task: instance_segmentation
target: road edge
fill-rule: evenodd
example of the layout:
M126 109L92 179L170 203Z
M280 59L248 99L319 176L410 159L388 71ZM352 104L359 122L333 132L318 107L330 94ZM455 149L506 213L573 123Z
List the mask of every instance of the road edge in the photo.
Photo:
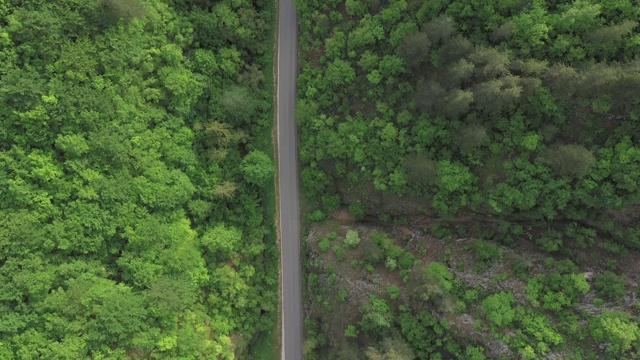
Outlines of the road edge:
M282 245L280 221L280 204L279 181L280 177L279 170L278 115L279 111L279 85L278 81L280 56L279 55L280 9L280 4L279 0L274 0L275 4L275 19L274 44L273 49L275 61L273 63L273 84L274 90L272 98L274 113L272 132L272 139L274 158L273 158L275 169L274 182L276 199L275 204L275 218L274 218L276 234L276 244L279 250L278 269L278 320L275 329L278 334L277 348L274 349L274 353L280 353L280 359L284 358L284 342L283 310L282 297L283 293L282 285L283 281L282 270Z

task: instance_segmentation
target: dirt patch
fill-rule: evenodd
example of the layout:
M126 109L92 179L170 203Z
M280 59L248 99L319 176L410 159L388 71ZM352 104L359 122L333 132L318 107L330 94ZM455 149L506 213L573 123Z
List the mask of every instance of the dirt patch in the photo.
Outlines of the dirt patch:
M348 213L347 209L343 208L335 211L330 214L330 218L339 223L342 225L349 225L354 224L356 219Z
M614 221L627 225L629 225L633 223L637 223L640 218L640 206L636 205L632 205L621 211L611 210L607 212L613 217Z

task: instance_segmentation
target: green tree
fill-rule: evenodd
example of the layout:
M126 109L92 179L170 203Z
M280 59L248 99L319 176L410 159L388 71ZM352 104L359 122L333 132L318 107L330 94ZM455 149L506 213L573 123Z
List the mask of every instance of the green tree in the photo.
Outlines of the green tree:
M369 14L365 14L359 22L357 27L350 32L348 39L349 45L351 49L362 49L374 46L377 42L385 37L385 33L384 29L380 23L378 17L373 17Z
M482 126L476 125L469 125L471 126L466 126L459 130L456 141L456 144L460 151L464 153L469 153L481 145L486 144L489 139L486 129Z
M455 22L449 18L443 15L441 15L436 18L432 20L425 24L424 28L424 32L429 38L431 42L436 43L441 43L447 40L456 33Z
M492 114L498 113L508 109L513 106L520 97L523 89L517 77L511 76L506 76L501 78L487 81L473 86L473 93L476 106L486 112Z
M425 190L436 183L437 175L437 167L436 162L423 155L409 155L404 159L403 164L404 169L407 176L407 179L410 185L419 189Z
M220 224L215 227L211 228L202 235L201 244L213 254L217 255L218 258L224 259L231 255L232 252L237 251L242 239L242 232L238 229L232 227L228 228L223 224Z
M567 145L561 145L549 148L542 155L542 160L550 166L558 175L567 176L573 176L580 177L586 175L596 163L595 156L587 149L584 146L575 144L571 144Z
M336 59L328 66L325 75L326 80L332 88L338 88L342 87L346 85L350 85L355 80L356 76L355 70L351 66L350 64L340 59Z
M124 0L100 0L100 5L104 8L106 17L112 19L111 22L116 22L120 19L127 21L144 16L146 14L146 10L143 4L137 0L132 1Z
M362 318L359 325L365 330L380 334L390 330L393 324L394 315L391 307L384 299L380 299L371 294L370 298L359 310L362 315Z
M495 48L487 47L479 47L469 56L469 60L475 65L475 74L479 79L488 80L507 75L510 62L510 59L508 53L503 52Z
M590 328L591 335L596 342L602 343L606 343L606 351L611 354L619 356L630 350L639 348L640 330L637 323L633 321L631 315L625 312L605 310L601 315L594 318Z
M458 118L469 110L470 106L474 101L474 92L466 90L454 89L446 95L438 107L438 114L451 119Z
M243 123L250 123L253 119L256 113L257 104L251 92L248 88L239 86L233 86L224 92L221 99L221 104L229 116Z
M411 277L411 289L414 296L423 301L430 301L437 300L450 293L453 289L453 285L454 275L442 264L437 262L433 262L423 269L415 268Z
M475 178L468 168L461 164L457 163L453 163L447 160L444 160L437 163L437 179L436 184L440 190L446 193L453 193L457 191L466 191L475 182Z
M271 159L264 153L258 150L254 150L245 156L240 165L240 168L247 182L262 187L269 183L268 182L272 180L275 173L275 168Z
M516 314L511 304L516 300L510 292L501 292L492 295L483 301L482 305L483 311L487 319L494 324L500 327L505 327L512 323Z
M443 72L442 78L439 82L447 87L451 89L456 89L464 83L468 81L475 71L475 65L466 59L461 59L447 67L445 72Z
M604 273L596 276L594 280L593 286L596 290L600 296L611 299L616 300L620 299L627 294L626 283L626 276L618 276L614 273L610 271L605 271Z
M422 32L415 32L407 35L404 38L395 51L411 68L417 68L428 60L432 44L432 43L428 35Z

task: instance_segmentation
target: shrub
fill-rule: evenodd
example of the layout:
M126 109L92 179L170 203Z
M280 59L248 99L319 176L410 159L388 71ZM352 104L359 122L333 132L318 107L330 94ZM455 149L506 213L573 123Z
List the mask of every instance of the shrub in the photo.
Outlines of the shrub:
M484 347L480 346L467 346L465 352L465 354L464 359L469 360L484 360L488 358L485 355L485 351Z
M380 247L375 241L371 240L366 240L360 244L360 250L363 256L364 260L370 264L375 264L379 262L383 257L383 253Z
M389 258L386 259L385 264L385 265L388 269L393 271L393 270L397 269L397 261L394 259L389 257Z
M596 276L594 282L593 286L600 296L610 299L618 299L625 295L627 291L625 284L627 279L623 276L618 276L614 273L610 271L606 271L606 272L600 275Z
M384 299L380 299L373 295L370 295L370 300L359 309L362 314L362 319L360 323L361 327L366 330L371 330L377 332L383 330L389 330L392 326L394 317L392 308Z
M493 243L480 240L477 240L467 247L467 249L472 250L476 256L479 261L485 264L489 264L496 260L502 261L503 255L503 250L499 247Z
M321 251L326 252L330 249L330 243L328 239L327 238L323 238L318 244L318 246Z
M356 248L359 244L361 240L357 231L353 230L348 230L346 236L344 240L344 244L347 249L351 249Z
M400 269L409 270L415 265L416 265L416 258L410 252L406 251L397 259L398 266Z
M328 212L334 211L335 210L339 208L341 204L341 200L340 195L336 194L334 195L325 195L321 198L324 209Z
M547 316L542 314L536 313L529 309L520 307L516 309L516 322L518 323L520 330L518 336L519 337L518 341L520 342L532 344L537 344L537 350L541 353L548 351L549 346L548 344L556 346L564 342L564 340L561 334L557 332L550 322ZM534 354L535 352L533 348L530 348L529 353ZM534 359L539 359L541 356L528 357Z
M318 209L313 212L308 216L308 220L311 222L318 222L322 221L326 219L326 215L322 211Z
M357 201L349 205L348 210L349 214L353 216L357 219L361 219L364 218L365 214L364 204L359 201Z
M539 275L529 281L526 287L526 298L531 302L533 306L538 306L542 303L544 308L550 310L558 312L563 308L574 304L578 301L579 297L589 291L590 287L582 274L576 272L578 269L573 263L567 260L563 260L556 264L557 272L547 275Z
M398 298L401 292L400 288L397 286L394 285L387 288L387 291L391 299L395 299L394 300Z
M346 338L347 337L355 338L357 337L359 332L355 326L350 324L347 327L344 334Z
M345 252L343 248L338 245L336 245L333 247L333 251L337 258L338 262L340 262L344 261L345 257Z
M343 302L347 301L348 297L348 294L346 290L344 289L340 289L337 294L337 298L342 302Z
M544 250L548 252L556 252L560 250L563 244L563 241L560 233L554 231L550 231L537 240L536 243Z
M411 276L411 281L409 287L413 296L423 301L437 301L442 302L445 296L452 292L454 283L454 277L447 267L440 263L436 262L432 262L423 270L415 269Z

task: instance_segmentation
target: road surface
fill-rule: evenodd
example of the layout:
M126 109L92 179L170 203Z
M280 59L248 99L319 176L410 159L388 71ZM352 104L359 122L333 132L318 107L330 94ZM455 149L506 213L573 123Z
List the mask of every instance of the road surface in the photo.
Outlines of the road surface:
M278 183L279 199L279 220L280 232L282 285L281 289L282 303L282 359L291 360L302 360L302 297L301 292L300 231L298 187L298 176L297 133L294 112L296 92L296 81L297 63L296 59L297 41L297 20L293 0L279 0L279 15L277 73L277 133L279 177Z

